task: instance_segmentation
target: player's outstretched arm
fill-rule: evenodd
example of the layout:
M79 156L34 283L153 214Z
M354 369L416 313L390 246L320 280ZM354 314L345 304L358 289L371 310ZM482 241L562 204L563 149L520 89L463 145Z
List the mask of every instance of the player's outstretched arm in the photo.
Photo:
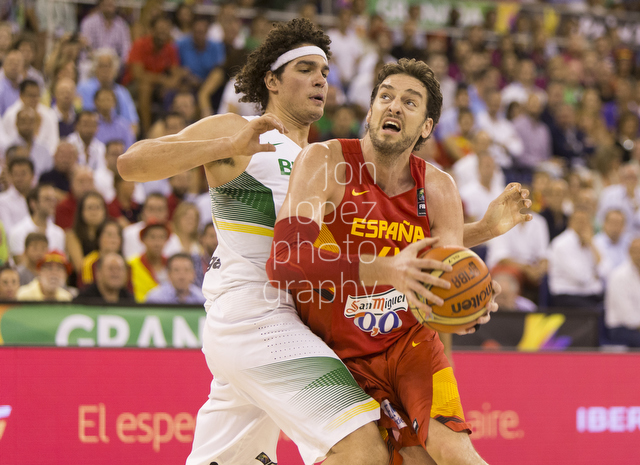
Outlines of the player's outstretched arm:
M240 116L232 114L226 114L205 118L189 126L179 133L155 139L147 139L137 142L118 158L117 165L120 175L128 181L143 182L164 179L202 165L225 159L234 159L264 151L276 151L272 144L260 144L259 135L275 128L283 133L287 132L281 121L272 115L267 115L248 121Z
M529 213L523 213L522 210L530 208L532 202L528 197L530 192L526 189L523 189L519 183L510 183L498 197L491 202L487 211L481 220L473 223L465 224L464 229L464 247L473 247L503 234L522 222L530 221L533 216Z

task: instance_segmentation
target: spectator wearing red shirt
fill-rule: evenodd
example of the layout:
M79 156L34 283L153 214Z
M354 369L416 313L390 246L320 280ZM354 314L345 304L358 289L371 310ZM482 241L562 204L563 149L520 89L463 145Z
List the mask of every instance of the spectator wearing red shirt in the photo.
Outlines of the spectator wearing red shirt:
M139 221L139 217L141 210L141 206L133 200L133 194L135 186L134 182L124 180L117 172L114 176L114 184L116 195L113 201L108 205L107 210L109 216L117 221L119 225L123 228L131 224Z
M184 76L184 71L179 65L179 56L176 46L171 40L171 32L172 24L170 19L165 16L159 16L151 22L151 34L138 39L133 43L128 60L128 71L124 80L126 85L134 81L135 87L131 93L135 93L141 121L142 130L144 134L150 128L152 116L151 107L154 97L160 100L168 91L176 91L181 80Z
M70 192L63 200L59 202L56 208L55 220L55 224L66 230L72 227L74 220L78 199L82 198L87 193L95 190L94 185L93 172L88 166L76 165L71 173L70 186Z

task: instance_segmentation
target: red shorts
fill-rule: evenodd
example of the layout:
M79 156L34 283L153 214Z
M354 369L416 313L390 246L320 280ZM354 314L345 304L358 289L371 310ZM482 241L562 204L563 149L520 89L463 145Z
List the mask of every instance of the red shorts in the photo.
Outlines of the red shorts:
M381 415L379 426L389 430L400 431L396 446L406 447L426 444L429 420L433 418L456 432L465 431L471 433L470 427L465 421L455 378L444 352L444 348L436 332L421 325L415 325L391 347L384 352L370 357L343 360L358 383L367 393L380 403L383 411L386 415Z

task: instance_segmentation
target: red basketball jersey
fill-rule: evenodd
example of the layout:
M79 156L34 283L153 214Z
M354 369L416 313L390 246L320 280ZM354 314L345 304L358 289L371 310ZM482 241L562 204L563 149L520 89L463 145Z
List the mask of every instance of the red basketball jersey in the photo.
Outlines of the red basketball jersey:
M430 232L424 185L426 164L422 159L411 155L410 161L411 173L416 185L412 189L391 198L376 184L364 161L359 140L340 140L346 165L346 181L344 199L333 211L324 217L324 222L315 246L324 249L348 254L388 256L394 255L411 243L430 236ZM419 324L411 313L406 296L390 286L364 287L353 282L335 283L335 288L310 291L300 291L296 293L297 307L303 321L330 345L340 358L359 357L383 352L413 326Z

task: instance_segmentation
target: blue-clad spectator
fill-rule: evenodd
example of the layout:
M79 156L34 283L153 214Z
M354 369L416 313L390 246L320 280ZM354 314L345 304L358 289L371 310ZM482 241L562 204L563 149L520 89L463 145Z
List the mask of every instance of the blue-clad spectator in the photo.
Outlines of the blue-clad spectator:
M77 93L82 99L82 105L84 110L95 110L94 98L97 91L101 88L107 88L112 90L116 97L116 113L128 121L134 133L137 133L139 122L139 117L136 110L135 104L128 90L115 82L120 66L120 61L113 49L103 48L95 51L93 55L93 69L94 77L90 78L79 83L77 89Z
M194 284L195 272L193 261L191 256L185 253L178 253L171 256L167 262L168 281L161 284L147 293L145 300L148 303L190 304L204 304L205 299L200 288Z
M98 128L95 137L105 145L112 140L120 140L124 142L125 150L129 148L135 141L135 137L128 122L122 117L118 115L115 110L116 104L116 97L114 92L110 89L99 89L96 93L94 98L95 104L99 117Z
M213 42L207 38L207 31L209 27L209 21L205 18L197 18L193 25L193 33L183 38L177 43L181 64L184 68L188 69L194 84L198 86L205 80L213 68L223 63L225 59L225 48L223 42Z
M19 99L20 91L19 86L23 76L22 72L24 60L22 54L19 50L13 50L8 53L4 59L2 66L4 72L0 79L0 116Z

